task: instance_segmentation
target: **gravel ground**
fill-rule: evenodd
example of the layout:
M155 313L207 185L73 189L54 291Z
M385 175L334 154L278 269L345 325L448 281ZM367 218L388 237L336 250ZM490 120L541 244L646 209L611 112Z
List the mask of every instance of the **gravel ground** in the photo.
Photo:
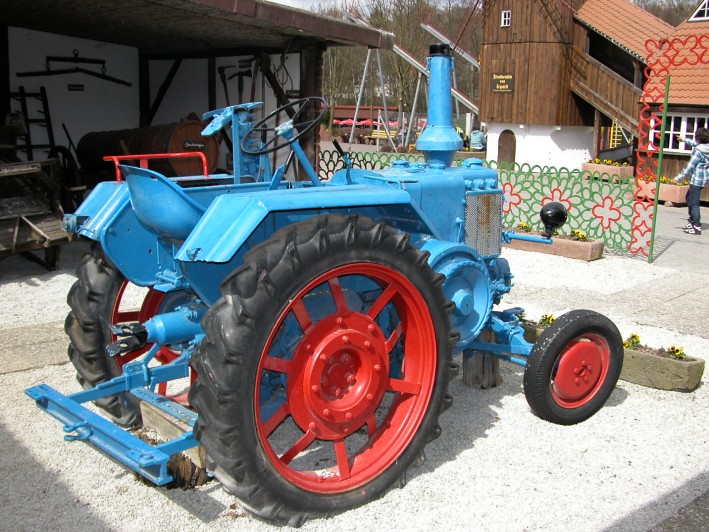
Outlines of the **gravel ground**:
M706 429L709 393L705 375L702 387L690 394L654 390L621 381L605 407L588 421L567 428L544 422L530 413L522 389L522 369L503 362L503 385L486 391L464 387L459 377L450 384L455 403L441 418L442 436L427 446L427 463L409 473L408 484L365 506L328 519L308 521L300 530L424 530L439 529L579 531L651 529L709 489L709 436ZM57 331L47 342L35 340L51 360L34 367L30 359L25 366L0 375L0 441L3 451L0 462L4 486L0 498L4 516L3 530L85 530L269 530L274 528L244 514L236 501L215 482L190 491L150 487L138 481L133 474L85 444L63 442L60 424L39 410L23 392L27 387L46 382L66 394L79 390L72 366L65 362L66 340L61 337L61 323L66 313L65 295L74 278L71 272L81 248L72 243L66 253L65 270L50 274L16 256L0 263L0 294L6 310L0 316L0 328L4 339L35 329ZM690 356L706 357L709 353L709 330L706 316L687 320L682 309L697 299L706 310L706 293L686 287L709 286L709 277L614 256L588 263L521 251L505 250L517 282L505 305L525 307L530 318L574 308L591 308L605 313L617 323L624 337L635 331L648 346L682 345ZM28 357L28 350L15 348L1 354L3 368L10 357Z

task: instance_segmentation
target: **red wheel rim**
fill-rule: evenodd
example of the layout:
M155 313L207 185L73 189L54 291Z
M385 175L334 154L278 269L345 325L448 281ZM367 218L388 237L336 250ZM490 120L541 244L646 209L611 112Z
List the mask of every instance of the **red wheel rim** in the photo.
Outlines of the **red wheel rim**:
M166 297L166 293L149 288L139 310L120 310L121 304L125 295L126 288L131 284L127 281L123 281L118 291L111 315L111 325L129 322L136 322L143 323L165 309L161 308ZM124 365L140 357L150 349L153 344L147 344L141 348L114 358L121 371ZM179 357L180 353L167 347L162 347L155 356L156 360L162 364L167 364ZM158 394L165 396L167 391L167 383L158 383ZM179 402L186 402L186 397L185 393L171 398ZM190 385L194 382L196 375L190 369ZM111 333L111 341L115 341L117 337Z
M605 338L597 334L589 333L577 337L564 348L558 358L552 376L550 388L553 399L561 406L567 408L576 408L588 403L595 397L605 381L608 372L610 361L610 348Z
M271 463L281 475L300 488L319 493L338 493L358 487L378 477L402 455L418 432L429 405L436 378L436 334L426 302L413 284L398 272L380 264L358 263L339 267L316 278L295 296L278 318L261 355L255 397L257 427L259 438ZM348 276L367 279L378 288L370 304L356 312L349 310L345 292ZM260 393L261 385L276 378L284 382L285 401L267 420L266 402ZM296 320L301 333L290 360L274 355L283 338L286 318ZM328 315L315 317L314 307L306 308L307 297L327 292L331 308ZM392 364L390 356L403 350L403 357ZM395 316L383 327L380 322L388 318Z

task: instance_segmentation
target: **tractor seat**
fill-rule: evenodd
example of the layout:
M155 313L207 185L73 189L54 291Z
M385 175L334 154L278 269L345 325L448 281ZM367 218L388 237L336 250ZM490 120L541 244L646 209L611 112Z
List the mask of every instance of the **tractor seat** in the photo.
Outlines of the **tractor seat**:
M120 165L121 172L128 186L132 208L140 222L157 233L161 237L182 240L186 239L205 212L205 208L193 200L176 183L157 172L147 169L124 165Z

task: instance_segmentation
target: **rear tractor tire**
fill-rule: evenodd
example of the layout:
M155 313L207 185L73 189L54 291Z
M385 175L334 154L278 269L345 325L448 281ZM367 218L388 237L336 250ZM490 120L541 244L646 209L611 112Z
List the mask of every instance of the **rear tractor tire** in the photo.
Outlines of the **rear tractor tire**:
M367 218L330 215L295 224L278 232L246 255L242 266L221 284L222 297L210 308L203 322L206 336L191 361L199 377L190 391L190 402L200 414L194 431L207 452L209 469L255 515L269 521L297 526L309 518L334 514L378 498L393 485L404 481L407 468L423 458L424 445L439 434L438 416L452 402L447 392L452 348L458 337L451 330L448 317L453 308L440 289L444 277L434 273L427 264L428 255L408 243L408 236Z
M71 310L65 321L65 330L70 339L68 355L77 372L77 379L84 389L88 389L122 374L123 365L139 357L149 349L150 345L122 355L110 358L105 347L116 339L110 329L110 325L125 322L143 322L160 312L164 312L185 301L186 294L182 292L166 294L149 288L139 309L127 311L121 304L130 284L105 256L98 244L93 244L89 255L84 256L77 268L77 280L70 289L67 300ZM142 422L138 400L129 394L123 393L99 399L94 402L120 425L127 427L140 427ZM165 346L155 358L165 364L178 355Z

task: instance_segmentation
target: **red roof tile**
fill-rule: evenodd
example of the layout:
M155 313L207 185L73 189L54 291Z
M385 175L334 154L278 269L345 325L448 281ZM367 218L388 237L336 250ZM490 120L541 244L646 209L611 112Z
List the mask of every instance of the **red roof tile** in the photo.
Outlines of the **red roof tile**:
M670 85L670 103L675 104L709 106L709 49L709 21L695 22L686 21L677 27L670 38L670 42L677 55L673 55L673 65L670 69L671 80Z
M638 58L644 60L646 55L645 42L650 38L658 39L668 36L674 31L674 27L626 0L587 0L576 14L576 19L631 53Z

